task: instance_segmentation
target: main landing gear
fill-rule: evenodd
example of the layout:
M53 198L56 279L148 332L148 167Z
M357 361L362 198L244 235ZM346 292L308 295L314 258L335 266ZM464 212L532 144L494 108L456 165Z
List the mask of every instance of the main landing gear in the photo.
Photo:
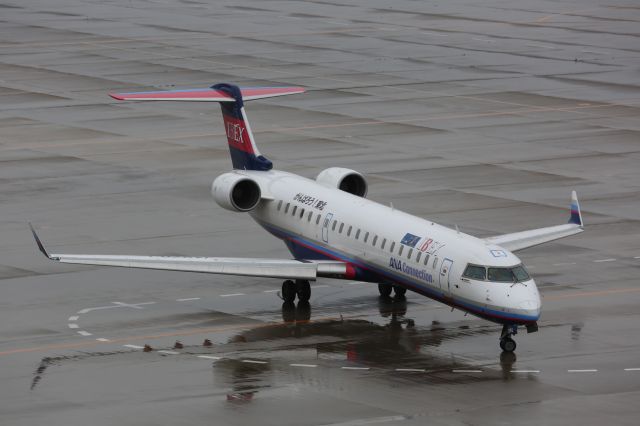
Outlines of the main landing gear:
M287 303L293 303L297 297L300 302L307 302L310 300L311 292L310 282L307 280L295 280L295 282L291 280L287 280L283 282L282 287L281 295L283 300Z
M515 351L517 345L515 341L510 336L517 334L517 325L513 324L504 324L503 327L500 338L500 347L504 352L511 353Z
M379 283L378 288L380 296L384 298L389 298L393 290L397 298L403 298L407 292L406 288L390 284L384 283Z

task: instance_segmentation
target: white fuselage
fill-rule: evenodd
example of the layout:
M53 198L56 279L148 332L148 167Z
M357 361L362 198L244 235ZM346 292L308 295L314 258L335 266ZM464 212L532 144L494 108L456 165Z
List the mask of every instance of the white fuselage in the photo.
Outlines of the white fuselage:
M248 176L258 182L262 191L262 200L250 214L261 226L285 242L292 253L297 259L338 260L349 263L352 279L398 285L483 318L503 324L527 324L535 322L539 318L541 305L539 293L533 279L516 282L500 282L462 277L467 265L478 265L487 268L511 268L520 265L521 261L509 251L480 239L335 188L324 186L313 180L281 171L237 171L233 172Z

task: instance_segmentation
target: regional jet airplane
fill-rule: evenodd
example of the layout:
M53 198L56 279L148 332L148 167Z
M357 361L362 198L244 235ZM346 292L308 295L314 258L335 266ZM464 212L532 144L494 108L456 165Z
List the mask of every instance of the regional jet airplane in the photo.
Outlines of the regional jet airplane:
M512 352L517 347L512 337L522 325L529 332L536 332L542 304L536 284L514 252L576 234L584 229L575 190L572 195L570 220L567 224L484 238L478 238L367 199L368 184L362 174L346 168L332 167L323 171L313 180L273 168L273 163L260 153L245 112L244 101L301 93L305 89L294 87L241 88L228 84L217 84L207 89L111 94L117 100L156 101L211 101L220 102L233 170L215 178L211 190L214 200L225 209L249 214L259 225L286 244L293 259L186 257L72 254L49 254L34 231L33 233L40 250L51 260L68 263L278 278L283 279L281 295L285 302L308 301L311 295L310 281L324 277L377 283L380 296L403 298L407 289L484 319L503 325L499 343L503 351Z

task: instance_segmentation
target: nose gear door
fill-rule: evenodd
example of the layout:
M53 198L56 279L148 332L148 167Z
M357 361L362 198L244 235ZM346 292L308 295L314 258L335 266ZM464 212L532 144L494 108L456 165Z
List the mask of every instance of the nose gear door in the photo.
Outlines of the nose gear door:
M328 213L325 217L322 229L322 240L326 243L328 243L329 225L330 224L333 217L333 213Z
M450 276L450 271L453 261L450 259L446 258L442 260L439 276L439 285L441 290L445 295L450 296L451 294L451 288L449 276Z

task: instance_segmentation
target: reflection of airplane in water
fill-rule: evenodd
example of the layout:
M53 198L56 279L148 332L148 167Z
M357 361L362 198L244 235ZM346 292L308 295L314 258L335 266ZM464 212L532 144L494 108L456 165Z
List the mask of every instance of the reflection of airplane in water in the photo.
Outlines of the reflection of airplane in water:
M432 383L464 383L482 380L496 380L496 375L472 376L451 373L455 369L469 369L475 367L461 360L430 350L449 340L453 340L469 334L482 334L494 332L491 327L482 327L471 330L464 324L455 329L450 325L446 328L435 322L429 326L416 326L414 321L407 317L407 303L405 299L381 298L378 305L380 316L386 319L382 324L367 320L354 318L340 318L315 322L311 320L311 306L304 302L282 304L283 325L271 327L258 327L244 331L232 337L230 343L244 342L248 343L271 342L283 339L300 339L299 343L294 341L285 346L293 357L297 349L307 357L309 348L316 352L315 356L329 361L324 368L339 368L346 365L370 368L374 373L386 372L389 379L398 376L397 368L424 369L429 375L411 376L416 380ZM257 392L272 387L277 369L288 368L288 362L305 362L294 358L289 359L269 360L262 354L256 358L258 364L236 359L224 359L214 363L215 386L232 388L226 399L235 402L247 402L253 399ZM512 379L511 369L516 360L515 353L502 352L499 359L493 364L501 366L503 381ZM319 372L312 373L305 370L305 374L323 374Z

